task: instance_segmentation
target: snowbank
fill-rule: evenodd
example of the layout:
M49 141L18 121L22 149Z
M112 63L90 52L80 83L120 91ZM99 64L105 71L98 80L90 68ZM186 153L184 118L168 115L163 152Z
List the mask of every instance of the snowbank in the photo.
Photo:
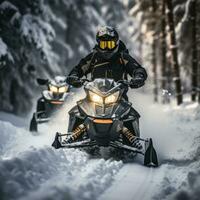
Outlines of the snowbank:
M161 190L158 194L155 195L155 199L165 199L169 200L173 199L180 200L184 199L193 200L199 199L199 195L200 171L200 148L199 144L200 138L200 129L199 118L200 116L199 111L199 107L197 103L190 103L186 101L183 105L178 107L176 106L165 108L165 112L168 113L171 120L172 125L176 126L176 133L169 134L172 136L170 143L176 145L177 151L172 151L170 145L170 151L171 155L163 161L168 167L168 171L165 176L160 186Z
M18 127L13 124L12 119L21 123L21 120L11 116L1 113L1 119L7 121L0 121L1 136L0 145L0 195L2 200L19 199L30 199L34 200L51 199L65 200L66 198L71 199L96 199L112 182L114 177L123 165L122 162L118 161L90 158L86 153L79 150L70 149L56 150L50 147L55 135L55 131L60 127L61 131L67 130L66 118L67 112L72 106L73 103L83 95L81 91L80 91L78 96L75 96L56 117L49 125L44 125L41 130L38 136L34 136L21 125ZM60 124L56 123L56 120L60 120Z
M87 154L78 150L54 150L53 148L45 147L41 149L32 148L10 159L4 159L0 160L0 186L1 184L0 194L3 199L31 199L35 200L48 199L66 199L66 195L70 199L95 199L109 186L113 179L113 177L119 170L122 166L121 162L99 159L101 160L93 160L89 159Z

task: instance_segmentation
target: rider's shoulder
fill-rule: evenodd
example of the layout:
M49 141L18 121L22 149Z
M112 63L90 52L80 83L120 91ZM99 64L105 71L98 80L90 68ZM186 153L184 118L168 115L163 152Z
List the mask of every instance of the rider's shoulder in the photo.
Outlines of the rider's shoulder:
M135 58L130 55L129 53L123 52L122 55L122 57L124 60L137 62Z
M129 53L125 52L121 52L121 58L126 62L127 62L133 59L133 58L132 55L131 57Z
M84 57L83 59L85 60L89 60L93 57L94 53L93 51L91 52Z

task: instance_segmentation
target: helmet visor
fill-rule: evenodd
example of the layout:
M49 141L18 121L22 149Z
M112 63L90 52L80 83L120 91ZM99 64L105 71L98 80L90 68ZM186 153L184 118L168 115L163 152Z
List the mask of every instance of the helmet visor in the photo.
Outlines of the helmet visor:
M99 41L99 47L104 50L105 49L110 49L110 50L115 48L117 45L118 44L114 41Z

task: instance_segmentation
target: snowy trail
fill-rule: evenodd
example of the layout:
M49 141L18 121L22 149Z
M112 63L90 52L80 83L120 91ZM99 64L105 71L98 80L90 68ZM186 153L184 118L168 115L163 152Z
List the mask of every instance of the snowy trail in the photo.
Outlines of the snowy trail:
M58 123L52 122L42 127L40 135L36 136L31 135L24 126L28 122L16 118L11 115L11 119L8 114L0 113L1 140L0 145L0 196L2 200L18 199L23 200L29 199L33 200L54 199L81 199L116 200L122 198L126 200L172 199L173 193L178 190L186 179L190 170L195 168L200 164L195 160L199 160L197 149L200 132L195 130L199 128L198 121L193 114L196 107L194 105L183 107L184 112L179 109L171 111L170 107L165 107L157 105L150 105L150 98L142 94L137 94L137 97L131 97L134 106L142 116L140 121L141 125L141 134L143 138L152 137L157 150L161 166L156 169L150 169L142 166L143 158L137 157L134 163L124 164L120 161L100 159L92 159L84 152L78 150L66 149L56 150L50 147L54 137L54 133L58 130L62 132L66 131L66 122L67 124L66 112L76 100L80 98L80 95L67 105L63 112L58 115L59 120L64 120Z
M103 200L105 199L112 200L110 199L121 200L123 196L123 200L147 200L152 199L155 194L155 192L158 192L158 187L160 183L161 183L165 176L165 173L167 173L168 167L166 166L161 166L158 168L147 168L138 164L133 163L131 164L126 164L119 172L116 176L114 181L110 188L109 188L100 196L98 200Z
M181 108L176 110L171 110L166 106L163 113L162 105L159 109L159 105L152 105L148 106L149 102L149 98L145 98L139 95L136 99L135 103L139 102L140 104L135 104L139 113L143 113L141 121L141 133L143 137L152 137L157 151L160 163L160 167L156 169L149 169L135 163L127 164L122 168L116 176L114 181L110 188L109 188L100 196L99 200L109 199L108 200L114 199L116 200L120 199L129 200L141 200L158 199L156 200L165 199L173 199L176 192L179 191L183 183L187 180L188 172L193 169L195 170L199 164L195 163L198 159L196 153L198 143L194 144L195 139L200 137L198 129L200 126L197 118L195 120L195 112L197 105L183 107L184 111L181 111ZM142 162L141 158L139 162Z
M150 182L148 181L152 179L152 170L147 169L149 170L144 169L144 167L139 165L128 164L122 168L120 171L120 173L116 176L115 181L111 187L99 198L99 200L108 199L112 199L119 200L123 198L124 199L144 199L143 197L144 193L143 188ZM133 183L134 180L134 185Z

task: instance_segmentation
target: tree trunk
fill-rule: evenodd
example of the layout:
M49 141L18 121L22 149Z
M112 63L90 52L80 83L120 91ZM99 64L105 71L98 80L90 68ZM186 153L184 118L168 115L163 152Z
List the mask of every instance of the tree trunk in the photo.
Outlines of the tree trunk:
M167 53L166 46L166 23L165 4L164 0L162 2L162 10L161 27L161 51L162 49L161 56L161 64L162 62L161 69L161 77L162 75L161 82L161 87L163 91L164 95L163 96L162 102L165 103L169 103L169 97L166 96L168 96L167 87L167 83L166 85L167 79L166 75L167 67L166 61L167 63L166 56L166 51ZM167 94L165 94L166 92Z
M190 15L192 24L192 78L191 84L192 82L192 89L191 100L194 101L196 100L197 92L197 81L198 71L197 54L197 45L196 28L196 0L192 0L191 3Z
M155 36L153 36L152 49L152 57L153 73L153 77L154 75L153 80L153 86L154 86L153 90L154 96L154 102L158 102L158 90L157 75L157 68L156 53L156 41Z
M156 30L153 31L155 31L153 35L152 48L152 56L153 74L154 78L153 76L153 83L154 89L153 87L154 98L154 102L158 102L158 90L157 75L157 67L156 52ZM152 8L153 8L152 10L154 18L153 21L153 27L155 30L156 21L155 23L156 18L155 15L157 4L156 6L156 1L154 0L152 0Z
M178 54L177 49L176 36L174 24L174 20L173 9L172 0L165 0L167 8L167 14L169 26L170 36L170 46L172 58L173 73L174 75L173 79L174 79L176 93L177 105L179 105L181 104L183 100L182 93L181 83L180 76L180 69L178 61Z
M168 59L167 61L167 65L166 76L167 77L166 82L166 86L168 93L167 103L170 103L171 92L169 91L172 91L172 87L173 89L172 84L173 80L172 79L172 70L171 63Z
M198 24L199 19L200 21L200 16L198 10L199 12L200 6L200 5L199 1L196 1L196 32L197 48L197 65L198 69L197 72L198 70L197 77L197 86L198 84L197 88L198 102L200 105L200 58L199 60L200 56L200 47L199 49L200 41L200 26Z

